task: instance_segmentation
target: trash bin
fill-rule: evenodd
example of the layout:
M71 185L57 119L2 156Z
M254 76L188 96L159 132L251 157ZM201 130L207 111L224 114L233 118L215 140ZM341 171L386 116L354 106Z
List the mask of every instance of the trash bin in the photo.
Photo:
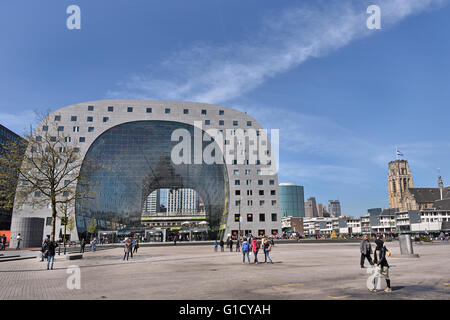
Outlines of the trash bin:
M401 255L414 255L413 247L412 245L411 236L408 234L404 234L406 235L400 235L399 237L400 247L400 251Z

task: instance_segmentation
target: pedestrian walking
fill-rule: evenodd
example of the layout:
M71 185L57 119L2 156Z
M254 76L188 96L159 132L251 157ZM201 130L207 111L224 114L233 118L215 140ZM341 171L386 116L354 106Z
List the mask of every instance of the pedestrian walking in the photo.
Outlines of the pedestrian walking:
M7 239L5 235L6 234L3 234L0 240L1 244L2 244L1 249L1 250L5 250L6 248L7 243Z
M20 244L22 240L22 238L20 234L20 232L16 238L17 242L17 245L16 250L20 250Z
M175 235L173 239L174 243L174 246L176 246L177 239L177 235Z
M217 252L218 250L218 242L216 239L214 242L214 251Z
M224 252L224 242L222 239L220 242L221 252Z
M245 257L247 257L248 262L250 265L250 259L249 254L250 246L248 240L247 242L247 238L244 237L243 239L242 246L241 250L243 255L243 262L245 265Z
M95 252L96 250L97 241L97 237L93 237L95 238L91 241L91 246L92 252Z
M241 243L240 238L237 238L236 247L236 252L239 252L240 250L240 241Z
M54 262L55 256L55 250L58 245L57 243L52 240L50 241L49 241L47 246L45 255L47 259L47 270L51 269L52 271L53 269Z
M234 251L233 250L233 242L232 238L230 238L229 243L230 252Z
M258 263L258 259L257 258L258 252L260 248L260 243L257 238L254 238L252 241L250 246L252 251L254 255L254 262L255 264Z
M361 240L360 247L361 257L360 262L361 268L364 268L364 264L366 258L373 267L374 264L371 257L372 249L371 245L367 237L368 236L364 236L362 242Z
M81 242L80 243L80 253L84 253L85 249L85 247L86 243L85 238L82 238Z
M271 257L270 259L269 253L271 250L272 245L268 239L265 239L263 244L263 248L265 256L265 262L266 264L268 259L271 262L269 263L273 263Z
M390 292L392 291L391 286L389 272L389 265L387 261L387 257L391 255L391 253L384 245L380 251L380 259L378 263L377 262L377 266L381 268L380 272L383 277L385 278L387 287L384 291L386 292Z
M137 251L139 247L139 241L140 240L136 239L134 245L134 253L137 253Z
M48 242L48 238L46 237L43 241L41 247L41 262L44 262L45 256L45 254L47 250Z
M124 261L126 257L127 262L129 259L129 254L132 253L132 245L131 240L127 238L124 245L124 254L123 261Z

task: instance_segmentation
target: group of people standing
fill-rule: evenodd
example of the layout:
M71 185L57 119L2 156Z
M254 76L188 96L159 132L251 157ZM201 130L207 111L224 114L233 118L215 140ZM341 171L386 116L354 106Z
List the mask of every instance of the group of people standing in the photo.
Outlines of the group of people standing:
M387 287L385 291L390 293L392 290L390 284L389 269L389 265L386 257L390 255L390 251L386 247L383 240L381 235L378 235L375 241L375 248L374 252L372 251L372 247L370 242L367 236L364 236L360 244L360 250L361 254L360 265L363 269L366 258L371 266L376 266L380 268L380 274L383 275L386 280ZM372 253L374 254L374 259L373 262L371 257Z
M126 257L127 262L129 259L130 254L132 259L133 257L133 253L137 253L137 251L139 247L139 241L138 239L126 238L124 244L124 254L123 261L124 261Z
M266 237L253 237L251 236L247 239L245 236L242 240L238 238L236 241L235 252L242 252L243 258L243 263L245 263L245 257L250 264L250 252L252 252L254 259L253 263L259 263L258 258L258 254L260 250L263 250L265 259L264 263L268 262L273 263L273 262L270 256L270 252L274 244L273 238L269 239ZM219 245L222 253L224 250L225 242L221 239L219 243L216 239L214 245L214 249L217 253ZM232 253L233 249L234 242L232 238L227 239L227 246Z

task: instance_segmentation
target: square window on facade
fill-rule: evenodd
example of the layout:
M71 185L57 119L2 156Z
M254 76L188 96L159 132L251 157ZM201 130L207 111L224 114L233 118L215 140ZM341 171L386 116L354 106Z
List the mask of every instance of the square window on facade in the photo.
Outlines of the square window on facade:
M54 121L60 121L61 120L61 116L60 115L56 115Z
M165 113L168 114L170 113L170 108L165 108Z
M109 117L103 117L103 121L104 123L109 121Z
M233 122L233 126L238 126L238 121L234 120Z
M235 170L233 171L234 175L239 175L239 170Z
M65 137L65 142L71 142L71 137Z
M247 194L248 196L252 196L252 190L247 190Z
M240 195L240 190L235 190L235 195Z
M224 110L219 110L219 115L224 115Z
M235 206L240 206L241 202L240 200L236 200L235 202Z
M271 231L272 235L277 235L278 233L278 229L272 229Z
M152 113L152 108L146 108L146 112L148 113Z
M44 131L48 131L48 126L43 126L42 130Z
M74 121L72 122L77 121L77 116L71 116L71 121Z
M133 112L133 107L128 107L127 110L127 112L130 112L128 113Z
M207 110L206 109L202 109L201 112L202 115L206 115L207 114Z
M183 114L189 114L189 109L184 109L183 112Z
M94 106L88 106L88 111L94 111Z
M253 222L253 214L247 214L247 222Z
M94 132L94 127L88 127L88 132Z
M261 236L265 236L265 230L263 229L259 229L258 231L258 235Z
M276 191L275 190L271 190L271 195L276 195Z
M224 120L219 120L219 125L222 126L224 125Z
M271 202L272 206L276 205L276 200L272 200Z
M258 180L258 185L263 185L263 180Z
M260 214L259 215L259 221L261 222L265 222L265 215L266 214L262 213Z
M46 220L46 226L51 226L52 224L52 217L47 217Z
M274 180L270 180L269 183L270 185L274 185Z
M205 125L210 125L210 120L205 120Z
M251 126L252 124L252 122L251 121L247 121L247 126Z
M114 107L112 106L108 106L108 112L113 112L114 111Z
M277 214L276 213L272 213L271 216L271 221L276 222L277 220Z
M79 140L79 142L82 142L80 143L85 142L85 137L80 137Z
M64 131L64 126L58 126L57 131L62 132L60 131Z
M51 136L53 137L50 137L50 141L52 142L56 142L57 138L55 136Z
M264 195L264 190L259 190L259 195Z
M260 200L260 206L264 206L265 202L264 200Z
M93 122L93 117L89 116L91 117L87 117L87 122Z
M246 184L249 185L253 184L252 183L252 180L246 180Z
M240 180L235 180L235 185L240 185Z
M247 202L247 206L253 206L253 200L248 200Z
M74 126L73 128L73 132L79 132L79 128L80 130L79 126Z

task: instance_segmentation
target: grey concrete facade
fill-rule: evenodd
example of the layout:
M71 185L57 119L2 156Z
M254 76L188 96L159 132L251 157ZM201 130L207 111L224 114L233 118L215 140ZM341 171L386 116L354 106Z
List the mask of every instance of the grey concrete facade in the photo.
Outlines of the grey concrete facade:
M49 120L53 121L58 115L57 126L63 127L64 133L69 134L73 142L77 142L82 158L84 157L92 144L101 134L120 124L137 121L156 120L179 122L202 128L204 130L214 129L223 130L224 140L234 140L234 143L224 145L223 153L226 158L232 154L239 160L239 151L248 158L252 153L252 142L253 128L256 133L253 143L259 147L264 146L268 151L267 159L269 164L257 164L247 163L245 159L241 162L231 163L226 159L228 175L229 197L227 205L227 222L224 235L228 235L234 230L239 230L239 222L235 221L235 215L240 211L243 218L240 226L240 230L250 230L254 236L262 229L266 235L274 231L281 233L280 203L275 158L271 150L271 144L264 130L257 121L245 113L233 109L210 104L187 102L134 100L103 100L75 104L62 108L51 113ZM24 218L36 217L46 219L51 217L51 208L33 208L28 205L21 208L15 208L13 213L11 230L12 246L18 233L22 233L21 226ZM51 225L45 223L42 237L51 232ZM72 240L78 240L77 227L71 233ZM61 227L61 221L57 218L56 225L57 236ZM247 214L253 214L253 222L247 221ZM265 221L260 221L260 214L265 214ZM240 132L244 137L245 141L239 141ZM91 121L87 122L87 117L92 117ZM235 184L235 180L240 180L240 184ZM80 142L80 138L84 138L84 142ZM131 113L128 108L133 108ZM41 124L38 130L43 128ZM231 131L231 137L227 134ZM88 132L89 127L93 128Z

